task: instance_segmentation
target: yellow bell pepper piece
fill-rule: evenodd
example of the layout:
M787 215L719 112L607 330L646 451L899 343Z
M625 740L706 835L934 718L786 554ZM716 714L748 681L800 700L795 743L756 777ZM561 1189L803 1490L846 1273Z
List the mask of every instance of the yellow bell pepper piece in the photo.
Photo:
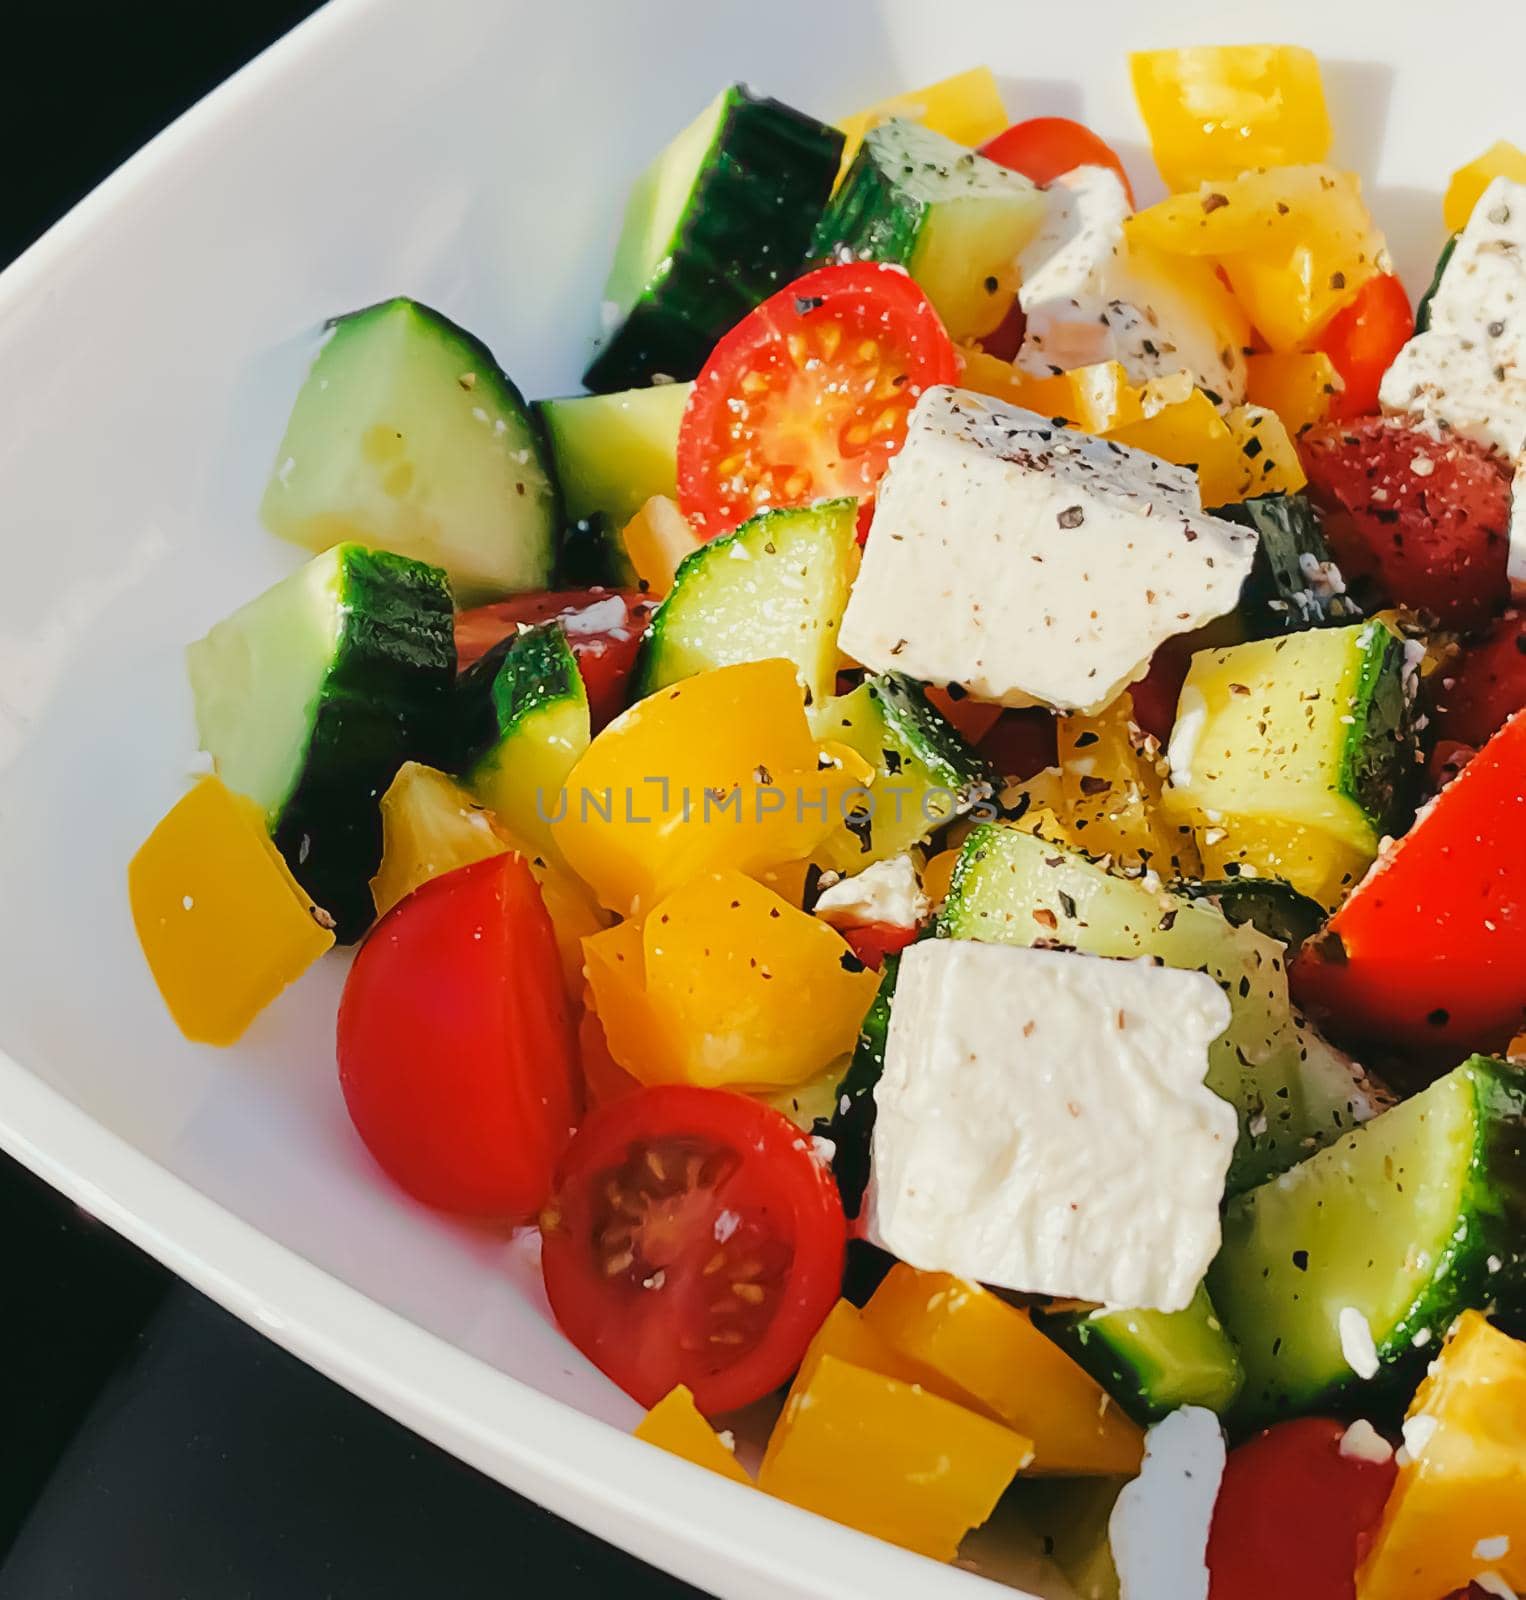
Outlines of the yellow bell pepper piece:
M379 917L424 882L460 867L514 849L527 856L553 927L569 996L575 1000L582 993L583 940L610 923L581 882L563 867L539 858L452 778L427 765L408 761L399 771L380 803L383 831L383 855L370 887Z
M1373 859L1370 851L1362 850L1329 832L1259 817L1216 813L1211 817L1183 810L1179 815L1190 815L1205 879L1268 877L1283 879L1330 911L1335 908L1364 876Z
M623 1068L646 1083L672 1082L763 1089L803 1084L855 1046L859 1024L878 990L878 975L843 961L849 949L837 932L739 872L720 872L696 878L656 904L641 926L630 922L584 940L585 967L612 1056Z
M1184 190L1203 181L1229 179L1249 168L1324 161L1333 140L1317 58L1301 46L1245 46L1166 49L1135 53L1129 58L1133 87L1157 165L1169 189Z
M1490 1592L1526 1591L1526 1345L1495 1330L1479 1312L1466 1311L1412 1401L1408 1417L1425 1431L1422 1444L1411 1443L1369 1554L1357 1576L1357 1600L1434 1600L1490 1573L1497 1581Z
M973 347L961 349L961 386L1062 421L1082 431L1097 434L1141 420L1190 397L1193 385L1187 372L1151 380L1140 387L1131 384L1121 363L1105 362L1039 378L1018 369L1015 365Z
M1134 723L1132 698L1126 691L1106 709L1092 716L1070 715L1057 719L1057 739L1065 831L1092 857L1110 856L1116 865L1128 869L1150 866L1167 878L1176 875L1197 876L1200 867L1190 828L1168 818L1160 806L1167 768L1159 745Z
M334 944L331 919L312 903L269 838L262 812L253 802L230 791L217 776L202 777L163 818L133 857L128 868L129 901L140 945L166 1006L187 1039L222 1046L234 1044L262 1009Z
M1166 200L1135 215L1124 225L1131 246L1147 245L1175 255L1206 258L1223 266L1240 305L1273 350L1295 350L1312 341L1329 318L1388 263L1386 243L1363 200L1355 174L1313 163L1251 171Z
M866 133L894 117L917 122L961 144L978 147L1005 130L1010 121L990 67L982 65L943 79L928 86L891 97L837 122L846 139L842 160L842 171L850 165Z
M671 589L678 566L686 556L699 547L702 542L674 500L665 495L654 495L647 499L622 530L622 544L638 579L651 594L664 595Z
M568 775L562 812L551 824L552 840L603 905L621 914L638 913L690 878L727 867L750 872L804 858L840 823L859 779L839 764L821 771L793 663L777 659L732 665L697 675L637 702L601 732Z
M691 1392L682 1384L672 1390L649 1411L634 1431L634 1437L739 1483L750 1486L752 1481L737 1461L734 1453L698 1411Z
M840 1302L811 1343L769 1441L757 1483L765 1492L837 1521L940 1560L952 1560L963 1536L988 1518L1004 1490L1033 1454L1030 1442L1018 1433L924 1388L846 1302Z
M963 852L958 849L945 849L929 859L923 871L922 878L923 893L935 907L947 898L953 872Z
M1445 225L1449 232L1456 233L1464 229L1479 198L1494 178L1502 176L1519 183L1526 183L1526 152L1507 140L1499 140L1475 160L1458 169L1452 174L1444 199L1443 210Z
M1274 411L1258 405L1242 405L1232 409L1226 420L1236 449L1238 479L1232 491L1221 504L1241 501L1252 496L1277 492L1291 494L1300 491L1308 481L1296 448L1281 417Z
M1107 430L1106 437L1147 452L1176 465L1194 467L1199 478L1201 503L1206 507L1220 506L1234 497L1243 477L1238 447L1227 423L1203 391L1195 389L1186 399L1137 422Z
M1032 1439L1034 1472L1079 1475L1133 1474L1139 1470L1143 1449L1143 1432L1087 1373L1033 1326L1030 1315L974 1284L944 1273L919 1271L897 1263L862 1312L865 1324L897 1354L920 1367L920 1381L934 1392L977 1411Z
M1247 399L1249 403L1276 412L1287 430L1296 435L1312 424L1326 420L1344 383L1327 354L1320 352L1267 352L1247 357Z

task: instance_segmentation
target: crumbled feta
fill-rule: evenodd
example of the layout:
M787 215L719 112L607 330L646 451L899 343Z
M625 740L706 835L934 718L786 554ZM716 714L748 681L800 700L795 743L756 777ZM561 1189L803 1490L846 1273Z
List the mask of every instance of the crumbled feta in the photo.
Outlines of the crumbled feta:
M1206 1600L1210 1588L1206 1557L1212 1517L1226 1462L1225 1442L1217 1417L1204 1407L1180 1407L1148 1430L1140 1475L1122 1489L1109 1520L1109 1539L1123 1600Z
M1516 1591L1500 1574L1491 1570L1478 1573L1473 1580L1474 1585L1500 1600L1519 1600Z
M1486 1561L1498 1561L1510 1552L1511 1542L1508 1534L1479 1539L1476 1543L1473 1552L1475 1559Z
M902 960L876 1103L866 1227L872 1240L911 1265L1021 1291L1167 1311L1186 1308L1220 1244L1219 1208L1237 1125L1234 1110L1204 1085L1208 1047L1227 1026L1231 1008L1217 984L1205 974L1075 953L939 939L910 946Z
M1339 1453L1342 1457L1376 1465L1383 1465L1393 1458L1393 1448L1366 1419L1358 1419L1349 1425L1342 1437L1339 1446Z
M1423 1454L1440 1426L1435 1416L1423 1412L1406 1417L1401 1426L1404 1443L1398 1454L1399 1465L1407 1465Z
M1377 1375L1380 1364L1369 1323L1360 1310L1347 1305L1340 1310L1337 1323L1342 1355L1350 1369L1360 1378L1369 1380Z
M820 891L814 907L815 915L834 926L850 927L876 923L902 928L916 927L927 915L930 903L922 892L914 864L907 854L872 864L855 876L838 879Z
M1382 380L1380 395L1385 410L1415 413L1499 449L1514 460L1526 450L1526 185L1496 177L1479 199L1449 261L1431 304L1430 328L1407 342Z
M1045 704L1067 710L1098 711L1145 671L1158 644L1233 610L1255 553L1255 533L1202 512L1195 475L1140 451L1056 427L1049 418L941 385L925 391L912 412L907 440L880 486L872 532L841 626L841 647L862 664L942 685L958 683L980 698L1009 705Z
M1027 321L1017 365L1039 376L1117 360L1133 384L1142 384L1183 371L1228 406L1245 398L1244 354L1172 275L1153 270L1149 257L1131 253L1123 229L1131 207L1119 176L1106 167L1082 166L1055 179L1045 190L1047 206L1043 227L1019 257L1019 302Z

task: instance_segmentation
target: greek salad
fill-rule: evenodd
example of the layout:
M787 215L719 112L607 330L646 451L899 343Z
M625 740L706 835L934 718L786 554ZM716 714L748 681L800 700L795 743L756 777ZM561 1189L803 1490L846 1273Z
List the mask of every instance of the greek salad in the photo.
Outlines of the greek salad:
M339 1084L359 1139L407 1197L483 1227L537 1233L548 1304L568 1340L645 1410L640 1437L749 1487L943 1561L992 1517L1024 1529L1086 1600L1430 1600L1526 1592L1526 618L1526 280L1526 151L1503 141L1453 173L1438 211L1436 277L1414 305L1356 175L1336 162L1318 63L1300 47L1157 49L1129 63L1160 182L1066 118L1013 119L983 67L830 123L738 84L725 89L634 182L580 394L527 401L482 341L406 296L335 316L293 405L260 509L267 529L308 553L288 577L212 626L186 655L204 770L131 860L130 904L151 974L186 1037L225 1046L332 945L355 946L336 1023Z

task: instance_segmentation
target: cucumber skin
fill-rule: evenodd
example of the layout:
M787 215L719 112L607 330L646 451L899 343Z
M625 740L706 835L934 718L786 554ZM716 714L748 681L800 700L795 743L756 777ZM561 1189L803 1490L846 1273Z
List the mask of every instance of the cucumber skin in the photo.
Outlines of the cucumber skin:
M1364 612L1347 594L1323 598L1312 592L1299 564L1299 556L1306 553L1325 563L1333 559L1316 511L1303 493L1253 496L1239 503L1217 508L1209 514L1255 530L1259 536L1251 573L1246 581L1237 610L1246 625L1248 637L1262 638L1312 627L1340 626L1361 620ZM1272 602L1277 600L1285 609L1273 609Z
M844 142L843 133L773 99L753 96L739 86L730 91L721 124L684 211L665 272L660 269L583 374L585 387L599 393L650 385L658 375L684 382L698 375L718 339L752 309L796 275L804 263L814 227L837 178ZM774 183L763 182L756 174L778 169L780 145L792 147L786 169ZM753 256L741 252L749 236L770 248Z
M1403 645L1379 623L1372 623L1376 635L1366 648L1351 714L1355 717L1344 746L1339 777L1341 792L1358 805L1379 836L1402 834L1413 815L1418 764L1414 759L1414 744L1403 680Z
M927 699L916 681L899 673L882 673L868 679L871 697L878 701L887 726L941 785L955 790L987 785L991 794L1000 788L999 776L987 760L976 752Z
M834 261L840 251L856 258L908 266L915 251L928 207L926 203L898 190L873 157L865 139L816 227L809 249L811 259L822 262Z
M621 540L620 533L606 513L595 512L566 525L560 537L556 567L556 586L562 588L585 588L636 589L639 581Z
M858 1218L868 1184L872 1135L877 1113L874 1092L883 1071L887 1038L900 957L898 952L885 957L879 989L861 1025L857 1046L848 1068L837 1089L833 1116L816 1121L814 1133L831 1141L836 1148L831 1165L847 1218Z
M1398 1417L1452 1322L1465 1309L1488 1306L1507 1332L1526 1335L1526 1072L1496 1058L1475 1056L1455 1071L1471 1070L1478 1128L1459 1207L1459 1218L1431 1277L1391 1329L1372 1331L1381 1366L1375 1378L1365 1381L1347 1369L1325 1386L1291 1392L1259 1391L1248 1381L1228 1420L1241 1435L1315 1407L1371 1416L1386 1405ZM1258 1192L1253 1189L1231 1201L1226 1215L1224 1252L1234 1248L1232 1227ZM1430 1338L1419 1348L1412 1341L1423 1329ZM1500 1262L1497 1272L1488 1270L1491 1259ZM1362 1138L1366 1128L1346 1137Z
M1328 921L1324 908L1280 878L1233 878L1214 881L1183 881L1172 888L1190 899L1209 899L1216 904L1228 922L1238 926L1247 923L1265 935L1287 945L1290 955Z
M354 546L345 554L345 622L334 658L315 707L306 760L271 835L301 886L334 918L336 938L343 944L357 940L376 916L369 886L383 852L379 800L405 760L435 763L455 671L454 612L444 571L393 553Z
M583 698L585 693L576 660L559 622L552 620L503 638L460 676L454 695L452 770L469 776L484 761L490 759L524 719L546 705L568 698Z
M1169 1396L1153 1392L1148 1378L1115 1345L1089 1313L1035 1314L1035 1324L1098 1382L1134 1421L1146 1427L1183 1405L1201 1405L1221 1415L1231 1408L1243 1388L1244 1374L1232 1341L1220 1330L1224 1360L1220 1371L1197 1385L1182 1383ZM1140 1314L1154 1318L1187 1318L1197 1309L1196 1305L1185 1312L1166 1314L1150 1312ZM1207 1315L1214 1315L1210 1301L1206 1306ZM1206 1291L1200 1288L1199 1295L1206 1301ZM1126 1310L1111 1315L1128 1316Z
M1461 235L1452 233L1441 250L1431 280L1418 305L1415 322L1415 334L1419 335L1428 331L1430 327L1433 302L1447 268L1451 261Z

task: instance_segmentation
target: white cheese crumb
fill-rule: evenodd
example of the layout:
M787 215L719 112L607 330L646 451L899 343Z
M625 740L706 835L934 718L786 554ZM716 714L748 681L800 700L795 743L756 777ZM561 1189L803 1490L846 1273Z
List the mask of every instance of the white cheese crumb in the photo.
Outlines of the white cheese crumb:
M1123 1600L1206 1600L1210 1588L1206 1554L1211 1520L1226 1461L1225 1442L1216 1415L1203 1407L1182 1407L1148 1430L1140 1475L1122 1489L1109 1520L1109 1536Z
M1491 1570L1479 1573L1473 1579L1474 1584L1499 1600L1518 1600L1517 1593L1501 1575Z
M839 880L822 889L814 906L815 915L836 927L851 927L877 923L903 928L915 928L928 913L929 902L921 890L915 867L909 855L901 855L872 864L857 875Z
M1378 1373L1380 1365L1374 1341L1367 1319L1357 1308L1346 1306L1339 1311L1338 1328L1343 1357L1353 1372L1363 1380L1370 1380Z
M723 1208L717 1213L713 1226L713 1237L719 1244L728 1241L735 1233L741 1221L738 1213L728 1208Z
M814 1134L809 1137L812 1153L817 1161L824 1167L830 1168L835 1158L836 1152L835 1142L830 1139Z
M1422 1455L1439 1427L1438 1419L1426 1413L1418 1413L1405 1418L1402 1427L1404 1443L1397 1455L1399 1465L1406 1466Z
M208 752L197 750L189 759L186 766L186 774L191 777L198 777L210 774L215 770L215 762Z
M1487 1561L1498 1561L1510 1552L1511 1540L1507 1534L1477 1540L1472 1553L1476 1559Z
M734 1432L730 1428L717 1431L716 1437L723 1447L730 1453L734 1454L736 1449L736 1440Z
M1386 1464L1393 1456L1392 1446L1375 1429L1366 1419L1358 1419L1349 1426L1343 1435L1339 1447L1339 1453L1342 1457L1376 1465Z
M189 912L194 908L194 900L192 896L187 895L182 898L182 905L184 910Z

